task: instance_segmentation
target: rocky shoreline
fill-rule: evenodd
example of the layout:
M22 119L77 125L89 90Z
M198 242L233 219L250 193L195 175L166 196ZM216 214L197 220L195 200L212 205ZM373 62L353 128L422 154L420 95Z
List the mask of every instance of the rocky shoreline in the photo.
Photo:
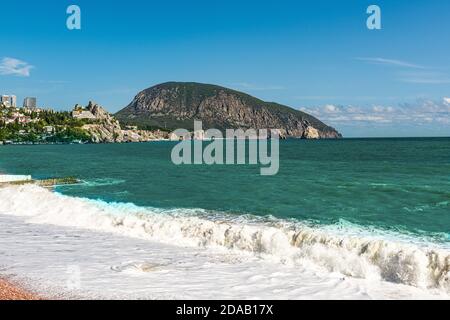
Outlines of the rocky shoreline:
M138 142L148 142L158 140L167 140L169 137L169 132L158 130L153 131L143 130L139 130L137 127L132 129L128 128L122 128L121 123L103 108L97 104L89 102L88 106L84 109L95 118L95 123L87 124L82 127L90 136L92 143L115 143Z

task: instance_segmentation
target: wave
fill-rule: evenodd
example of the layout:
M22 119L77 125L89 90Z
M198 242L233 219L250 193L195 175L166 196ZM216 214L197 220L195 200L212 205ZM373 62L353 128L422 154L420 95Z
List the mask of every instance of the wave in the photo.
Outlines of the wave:
M450 292L450 250L446 247L410 236L357 227L344 222L333 226L316 226L305 223L277 219L272 217L236 216L218 212L211 212L200 209L166 209L146 208L124 203L107 203L102 201L64 196L36 186L27 185L11 187L0 188L0 213L26 217L28 222L49 224L89 229L162 242L182 246L197 246L255 254L263 258L276 259L284 263L303 264L312 263L333 272L338 272L348 276L386 281L423 288L444 290L446 294ZM117 269L142 268L147 269L147 265L142 266L128 265Z
M89 187L94 187L105 186L121 184L125 182L126 181L121 179L105 178L101 178L97 179L89 180L82 181L82 186Z

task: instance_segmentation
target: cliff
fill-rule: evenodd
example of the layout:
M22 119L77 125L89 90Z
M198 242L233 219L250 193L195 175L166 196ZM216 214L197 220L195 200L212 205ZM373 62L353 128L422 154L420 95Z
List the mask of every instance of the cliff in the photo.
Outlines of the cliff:
M89 105L85 109L92 114L95 119L93 123L86 124L81 128L89 134L93 143L112 143L135 142L142 142L168 138L168 133L157 130L153 131L141 130L131 130L122 128L119 121L99 105L89 101Z
M222 130L239 128L246 129L250 128L257 129L280 129L282 134L287 137L314 139L321 138L342 138L341 134L331 127L325 124L313 116L286 106L271 102L266 102L241 92L214 85L194 83L169 82L154 86L137 94L131 103L115 115L121 122L130 125L137 125L144 128L163 128L167 130L174 130L180 128L192 130L194 120L202 120L204 129L215 128Z

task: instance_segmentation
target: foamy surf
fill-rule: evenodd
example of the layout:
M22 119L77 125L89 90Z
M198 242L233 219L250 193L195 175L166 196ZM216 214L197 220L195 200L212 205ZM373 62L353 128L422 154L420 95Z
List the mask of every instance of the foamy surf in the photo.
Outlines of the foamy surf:
M450 251L443 245L432 243L406 235L400 235L370 231L353 227L313 227L302 223L269 218L265 219L248 216L240 217L191 209L181 209L165 210L139 207L131 204L115 204L61 195L36 186L19 186L0 189L0 213L25 218L28 223L46 224L67 227L73 227L111 233L143 240L150 240L180 247L209 248L228 256L229 252L255 256L263 263L276 263L291 267L293 272L305 272L305 268L319 268L333 274L339 274L357 279L365 279L372 283L389 282L394 284L411 286L426 290L438 291L444 294L449 294ZM163 267L162 263L142 262L127 262L110 267L114 271L139 272L149 272Z
M121 184L125 182L126 181L121 179L105 178L101 178L99 179L95 179L86 181L82 181L82 186L87 187L95 187L108 186Z

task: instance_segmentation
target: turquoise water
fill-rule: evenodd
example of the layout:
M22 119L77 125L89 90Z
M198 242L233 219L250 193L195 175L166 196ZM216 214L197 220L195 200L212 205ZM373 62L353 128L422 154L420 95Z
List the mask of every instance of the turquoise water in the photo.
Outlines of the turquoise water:
M346 222L366 227L430 236L437 242L450 242L450 139L437 138L433 139L350 139L334 141L317 141L289 140L280 142L280 170L277 176L260 176L259 166L240 165L222 166L192 165L174 166L170 160L170 152L175 143L161 142L138 144L17 146L0 146L0 171L18 174L30 174L37 178L74 176L83 180L82 185L58 187L57 191L67 195L114 202L130 202L140 206L164 208L199 208L237 215L250 214L260 216L270 215L285 219L294 219L328 225Z

